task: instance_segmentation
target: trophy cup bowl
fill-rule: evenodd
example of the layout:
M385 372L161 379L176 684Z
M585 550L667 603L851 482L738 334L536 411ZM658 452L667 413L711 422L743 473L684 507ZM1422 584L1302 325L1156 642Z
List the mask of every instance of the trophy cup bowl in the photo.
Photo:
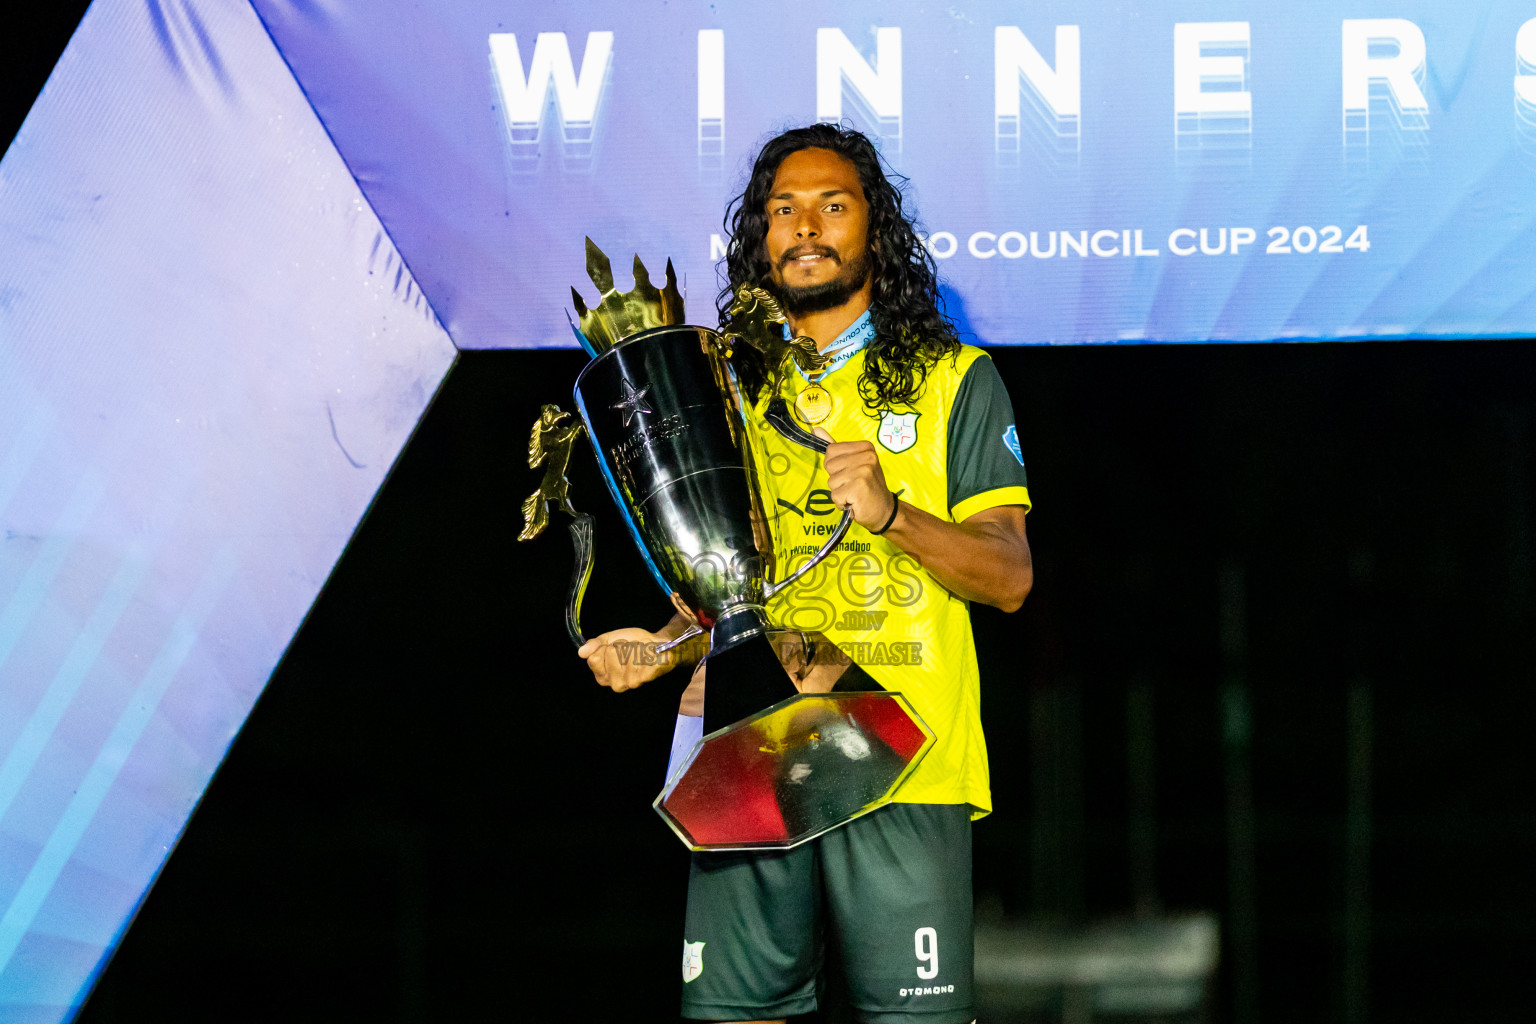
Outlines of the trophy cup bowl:
M689 608L711 636L712 656L768 631L764 601L804 573L840 542L849 525L847 515L821 551L789 578L775 584L764 577L773 555L741 404L730 377L719 336L706 328L681 325L653 328L632 336L595 358L578 376L573 394L615 504L626 511L625 522L654 575Z

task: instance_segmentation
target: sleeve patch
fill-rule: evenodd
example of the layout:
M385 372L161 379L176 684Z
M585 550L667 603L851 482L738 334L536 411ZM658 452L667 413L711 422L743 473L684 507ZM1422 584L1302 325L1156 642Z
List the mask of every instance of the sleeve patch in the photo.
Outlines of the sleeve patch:
M977 358L970 367L956 393L947 424L946 451L947 498L952 509L976 495L1006 487L1027 488L1027 473L1016 418L1001 377L989 358Z
M1024 465L1021 446L1018 438L1015 424L1010 423L1003 432L1002 441L1018 462L1020 466Z

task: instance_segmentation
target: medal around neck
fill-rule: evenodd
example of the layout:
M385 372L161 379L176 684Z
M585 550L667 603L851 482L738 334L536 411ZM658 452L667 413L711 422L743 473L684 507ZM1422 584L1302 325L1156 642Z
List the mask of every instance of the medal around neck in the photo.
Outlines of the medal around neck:
M593 516L575 511L565 476L572 446L583 432L591 440L603 477L632 539L664 594L677 594L698 624L654 653L709 633L704 734L653 804L685 844L696 850L773 849L796 845L884 804L932 745L932 734L898 693L799 695L769 644L766 602L833 552L852 522L846 513L820 550L792 572L777 574L760 484L748 441L749 417L757 414L792 440L824 453L826 445L793 422L778 394L790 362L813 371L824 365L809 339L783 339L782 314L768 293L744 290L720 331L684 324L684 307L669 260L663 287L655 288L637 255L633 291L618 292L607 257L588 239L587 270L601 297L590 307L573 288L580 342L593 358L577 377L574 394L580 425L554 405L544 405L529 441L529 466L545 470L539 487L524 503L523 541L541 534L554 508L569 513L576 558L566 604L566 625L571 642L581 646L580 608L593 568ZM741 391L727 358L738 342L757 348L776 384L764 414Z
M795 409L800 418L813 425L820 424L830 416L832 411L832 396L816 381L810 381L795 398Z

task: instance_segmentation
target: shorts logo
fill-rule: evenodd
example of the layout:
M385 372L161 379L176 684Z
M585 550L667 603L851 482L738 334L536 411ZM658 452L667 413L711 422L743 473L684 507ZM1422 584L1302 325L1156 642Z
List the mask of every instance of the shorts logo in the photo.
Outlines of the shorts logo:
M688 983L699 977L703 970L702 959L702 949L706 943L702 941L694 943L689 943L685 939L683 948L682 971L683 982Z
M917 440L916 421L921 413L897 414L887 410L883 415L878 433L878 439L883 446L894 453L901 453L911 448Z
M1005 445L1022 467L1024 464L1021 447L1014 424L1009 424L1001 436Z

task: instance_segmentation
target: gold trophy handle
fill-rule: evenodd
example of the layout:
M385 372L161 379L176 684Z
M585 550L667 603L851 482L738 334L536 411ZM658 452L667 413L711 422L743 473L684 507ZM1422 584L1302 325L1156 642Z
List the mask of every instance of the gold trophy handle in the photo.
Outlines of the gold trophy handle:
M548 524L551 511L557 509L574 517L569 525L574 551L574 564L565 614L565 624L569 638L579 649L585 642L580 627L580 609L593 569L594 520L592 516L578 512L569 500L566 470L574 443L585 431L582 425L569 423L570 415L551 404L545 404L532 428L528 449L528 464L530 468L544 467L544 475L538 488L523 503L524 527L518 539L522 541L532 540L541 534Z

